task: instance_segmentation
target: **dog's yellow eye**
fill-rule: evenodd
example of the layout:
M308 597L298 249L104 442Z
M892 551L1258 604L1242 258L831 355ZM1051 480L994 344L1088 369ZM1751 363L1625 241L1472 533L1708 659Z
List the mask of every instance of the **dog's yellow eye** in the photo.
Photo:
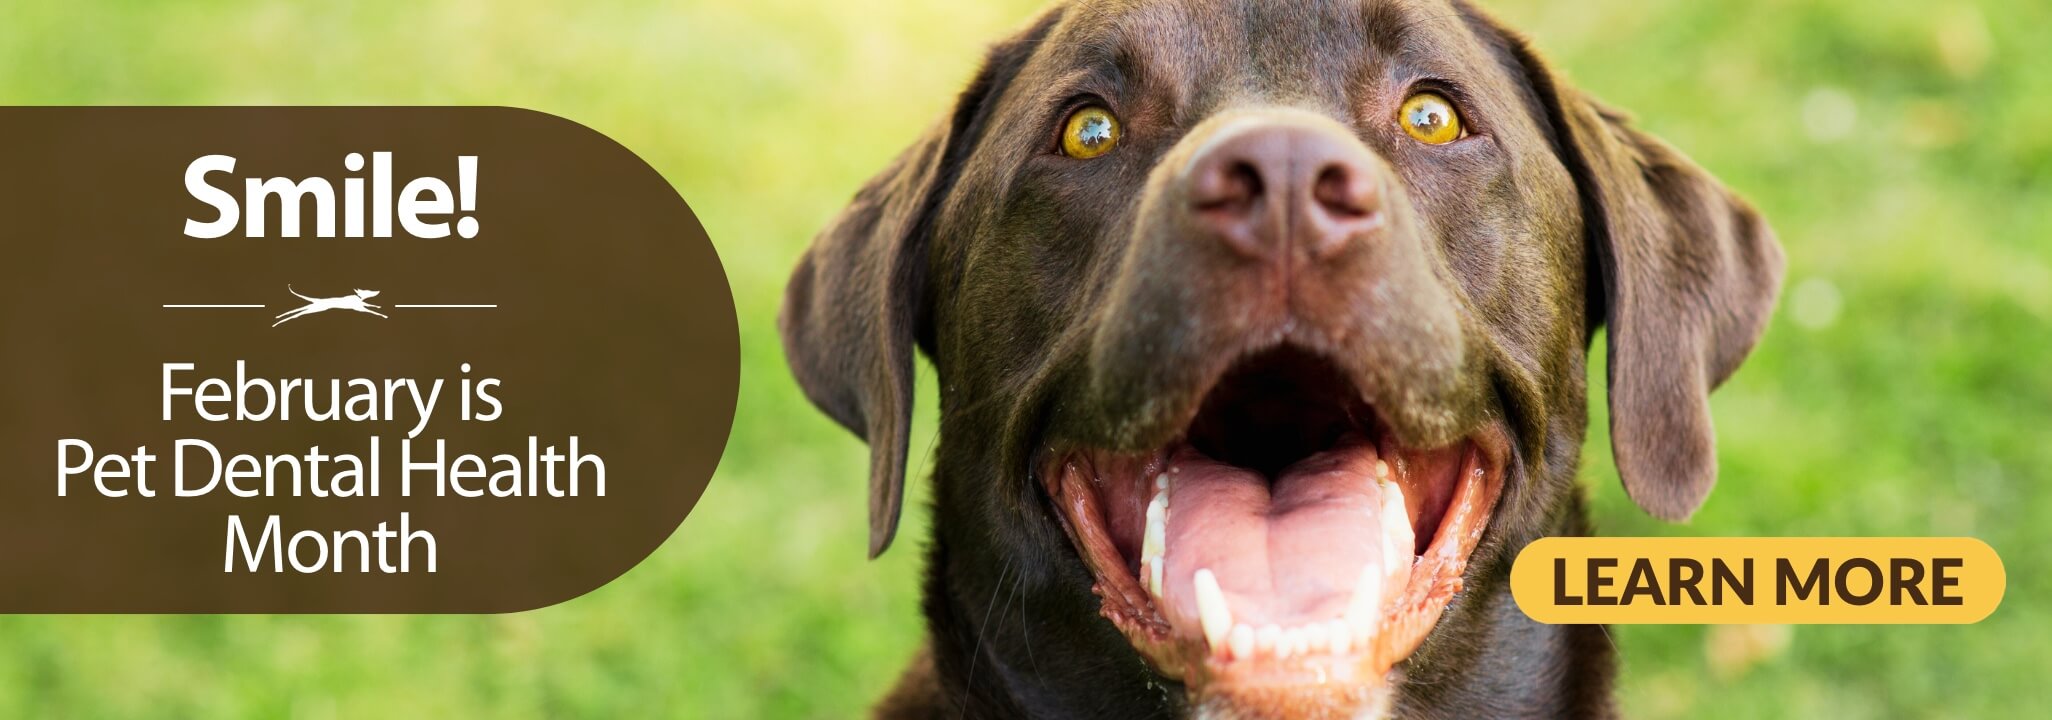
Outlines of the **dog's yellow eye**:
M1420 92L1409 97L1403 104L1399 112L1399 121L1405 131L1416 140L1433 145L1442 145L1463 137L1465 133L1458 114L1451 102L1439 94L1430 92Z
M1066 120L1061 143L1063 154L1080 159L1092 159L1108 152L1120 141L1121 129L1116 117L1103 107L1089 105L1074 112Z

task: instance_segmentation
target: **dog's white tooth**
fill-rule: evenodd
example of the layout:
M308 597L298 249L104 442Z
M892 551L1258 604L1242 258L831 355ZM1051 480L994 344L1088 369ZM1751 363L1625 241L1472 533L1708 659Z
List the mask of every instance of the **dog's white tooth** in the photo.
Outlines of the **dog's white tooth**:
M1301 628L1289 628L1282 630L1278 641L1276 655L1280 659L1288 659L1299 652L1303 644L1303 638Z
M1415 557L1415 537L1408 512L1406 500L1400 487L1394 483L1385 482L1381 484L1382 502L1380 521L1383 531L1384 569L1395 576L1401 571L1407 572L1413 565Z
M1145 523L1141 553L1141 561L1147 568L1146 582L1151 593L1158 596L1162 593L1167 507L1167 493L1159 490L1150 501L1145 512ZM1166 475L1157 478L1157 488L1166 488Z
M1226 600L1214 574L1208 569L1198 569L1193 576L1193 585L1201 628L1209 646L1215 650L1224 647L1229 633L1234 624Z
M1251 657L1254 653L1255 647L1255 632L1253 628L1245 624L1236 624L1228 636L1228 643L1233 659L1239 659Z
M1372 629L1379 624L1384 582L1384 574L1381 568L1375 565L1369 565L1364 568L1345 616L1346 621L1358 629L1365 628Z
M1344 619L1333 620L1329 625L1328 631L1331 653L1342 656L1351 652L1354 631L1350 624Z
M1390 465L1386 460L1378 459L1376 465L1376 474L1377 478L1384 481L1388 481L1392 476Z
M1143 539L1142 558L1160 558L1165 548L1165 537L1167 514L1167 493L1157 493L1149 503L1146 509L1146 522Z
M1256 652L1274 653L1281 641L1282 631L1278 625L1268 624L1259 628L1255 634L1255 642Z
M1328 627L1323 623L1314 623L1304 627L1305 653L1321 653L1329 651L1330 643L1330 637L1326 631Z

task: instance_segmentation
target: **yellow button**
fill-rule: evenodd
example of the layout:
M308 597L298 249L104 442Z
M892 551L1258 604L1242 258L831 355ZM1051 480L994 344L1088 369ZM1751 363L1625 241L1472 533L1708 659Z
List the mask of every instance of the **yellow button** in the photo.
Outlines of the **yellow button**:
M1514 600L1527 615L1542 623L1667 624L1964 624L1978 622L1994 611L2005 592L2006 576L2001 560L1989 545L1975 538L1677 538L1555 537L1528 544L1513 564L1511 583Z

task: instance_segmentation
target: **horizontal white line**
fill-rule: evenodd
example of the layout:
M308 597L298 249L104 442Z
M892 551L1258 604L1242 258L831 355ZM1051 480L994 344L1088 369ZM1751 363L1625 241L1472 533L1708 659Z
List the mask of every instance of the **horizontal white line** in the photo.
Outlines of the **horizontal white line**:
M415 308L422 309L445 308L494 308L499 307L495 304L395 304L394 308Z
M175 309L214 308L263 308L267 306L260 304L164 304L162 308Z

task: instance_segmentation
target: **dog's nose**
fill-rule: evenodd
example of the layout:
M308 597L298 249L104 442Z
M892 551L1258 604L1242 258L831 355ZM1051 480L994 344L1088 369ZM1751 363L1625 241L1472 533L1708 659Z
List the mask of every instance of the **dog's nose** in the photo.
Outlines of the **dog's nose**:
M1203 233L1246 258L1276 262L1292 247L1315 261L1331 259L1353 242L1358 242L1383 225L1382 192L1374 160L1362 143L1332 127L1298 122L1261 122L1226 129L1190 160L1189 203Z

